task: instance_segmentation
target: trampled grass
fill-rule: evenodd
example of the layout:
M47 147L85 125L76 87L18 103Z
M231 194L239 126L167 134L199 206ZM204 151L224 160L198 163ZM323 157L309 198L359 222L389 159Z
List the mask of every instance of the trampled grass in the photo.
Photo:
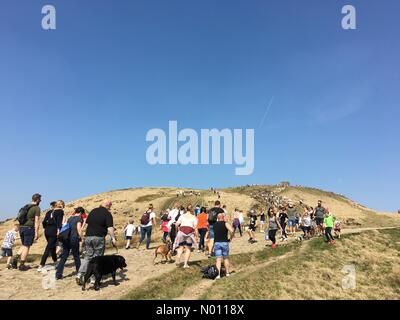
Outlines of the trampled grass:
M199 205L202 206L206 204L204 198L201 196L192 196L178 197L174 196L176 197L171 197L165 200L165 201L162 205L162 210L165 210L169 208L173 208L174 204L178 203L183 206L186 207L190 204L193 206Z
M310 240L308 250L298 251L293 255L271 264L266 268L262 266L248 274L238 277L232 277L224 281L215 283L211 289L204 293L201 299L400 299L399 279L400 271L399 265L400 259L399 249L400 229L391 229L392 230L371 231L344 236L335 246L327 244L320 239ZM345 266L354 266L356 274L356 287L352 289L342 289L342 282L347 274L343 271Z
M136 202L150 202L157 199L161 197L161 196L163 196L158 193L154 194L150 194L138 197L136 200Z

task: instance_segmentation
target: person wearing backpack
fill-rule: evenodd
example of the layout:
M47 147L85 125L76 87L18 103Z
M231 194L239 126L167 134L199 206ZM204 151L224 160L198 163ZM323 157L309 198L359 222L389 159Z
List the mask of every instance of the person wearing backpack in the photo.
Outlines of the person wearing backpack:
M225 214L225 211L221 208L221 204L219 200L216 200L213 208L210 209L208 214L209 234L209 247L208 258L211 258L213 252L214 238L214 225L217 221L217 217L219 213Z
M53 262L56 263L57 259L56 249L58 240L57 237L62 225L64 214L64 210L65 204L63 200L60 200L55 203L53 210L49 210L46 214L44 219L42 223L44 229L44 233L47 243L45 250L42 256L40 264L38 268L38 272L41 272L44 267L45 267L46 261L49 255L51 255Z
M76 271L78 273L81 265L81 261L79 251L79 244L83 237L83 229L82 227L83 223L83 219L80 212L77 210L75 210L71 217L63 219L63 226L66 222L68 225L68 235L61 238L61 242L63 248L60 260L56 268L56 280L59 280L63 278L63 272L65 264L71 252L74 260Z
M148 208L141 218L140 223L141 236L137 247L138 250L141 244L144 240L146 237L146 249L150 248L152 229L152 227L157 225L156 222L156 215L154 211L154 207L151 203Z
M30 269L30 267L25 265L27 257L29 253L30 248L35 240L38 240L39 234L39 227L40 213L41 211L39 205L41 201L41 194L34 194L32 197L32 202L20 209L17 219L19 223L20 228L19 229L20 237L22 246L20 248L16 256L12 260L11 264L13 269L17 269L17 268L21 271L25 271ZM18 267L18 261L20 262Z

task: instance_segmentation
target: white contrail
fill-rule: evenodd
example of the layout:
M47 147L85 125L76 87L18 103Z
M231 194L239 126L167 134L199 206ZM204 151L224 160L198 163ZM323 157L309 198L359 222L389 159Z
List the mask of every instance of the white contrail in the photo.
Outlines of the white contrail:
M274 99L274 97L273 95L267 107L263 117L262 117L259 127L260 128L262 127L266 118L267 114L268 114Z

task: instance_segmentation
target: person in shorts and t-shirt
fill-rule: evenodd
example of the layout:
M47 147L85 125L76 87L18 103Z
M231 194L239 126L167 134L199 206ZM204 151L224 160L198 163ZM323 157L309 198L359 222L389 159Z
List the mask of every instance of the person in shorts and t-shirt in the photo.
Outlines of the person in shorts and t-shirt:
M322 201L320 200L318 200L318 204L316 208L314 210L315 215L315 219L318 231L318 235L322 235L324 229L323 225L325 216L325 209L322 205Z
M295 233L297 224L298 214L297 210L294 206L291 200L289 200L288 209L287 207L286 213L288 217L288 221L289 233L293 236Z
M218 275L216 279L220 279L220 273L221 269L222 259L224 260L224 264L226 271L226 276L230 275L229 270L230 266L229 261L229 240L229 233L231 238L233 234L233 229L231 225L225 221L224 213L219 213L217 217L217 221L214 225L214 251L216 259L216 264L218 271Z
M28 209L26 217L26 221L22 224L20 224L19 230L21 242L22 245L17 254L12 260L11 263L13 269L17 269L17 268L21 271L26 271L30 269L30 267L25 265L26 260L29 254L30 248L33 244L39 237L39 227L40 213L41 211L39 205L41 201L41 194L35 194L32 196L32 200L31 204L24 206ZM20 264L18 267L18 262L20 259Z
M130 246L134 231L135 231L134 220L132 219L131 218L128 222L128 224L124 230L126 239L127 241L125 249L131 249L131 246Z
M6 234L1 247L1 253L0 260L3 258L7 257L7 268L10 269L12 268L11 261L13 254L13 248L15 241L18 237L19 225L15 224L13 228L14 229L8 230Z

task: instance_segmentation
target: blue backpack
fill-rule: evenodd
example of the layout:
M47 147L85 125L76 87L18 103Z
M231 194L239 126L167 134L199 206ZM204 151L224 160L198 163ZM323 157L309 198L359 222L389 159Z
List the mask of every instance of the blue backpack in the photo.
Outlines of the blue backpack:
M61 229L60 230L58 237L59 240L65 242L69 240L71 231L71 227L69 223L67 222L63 224Z

